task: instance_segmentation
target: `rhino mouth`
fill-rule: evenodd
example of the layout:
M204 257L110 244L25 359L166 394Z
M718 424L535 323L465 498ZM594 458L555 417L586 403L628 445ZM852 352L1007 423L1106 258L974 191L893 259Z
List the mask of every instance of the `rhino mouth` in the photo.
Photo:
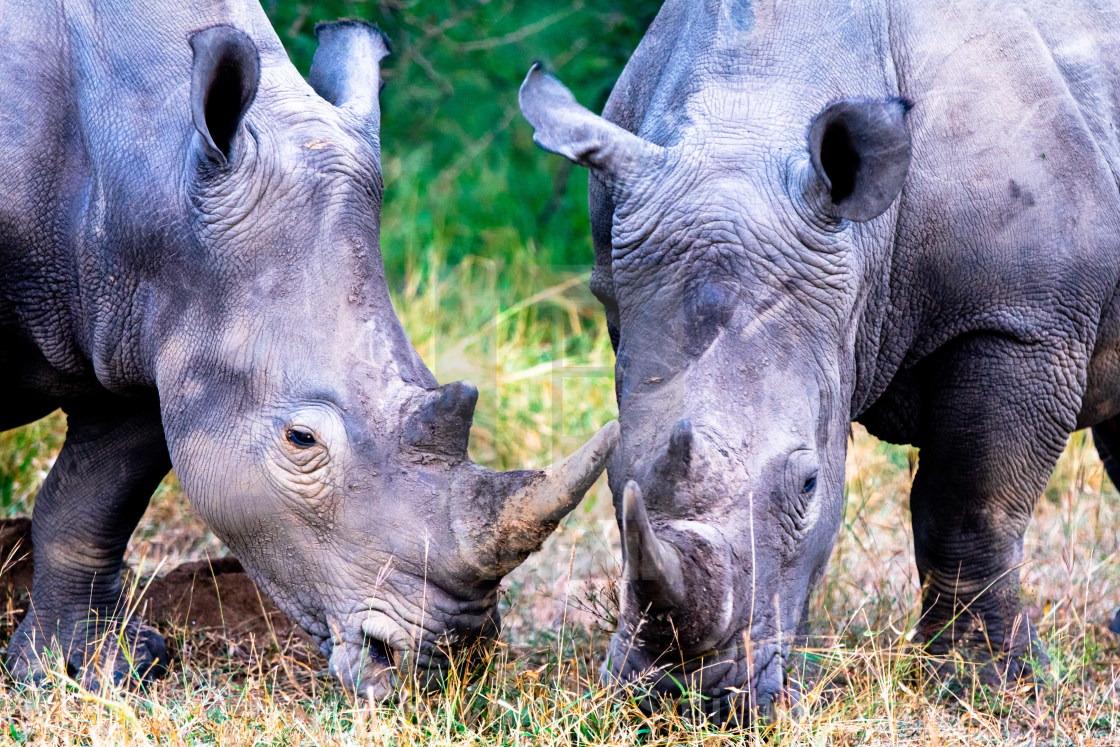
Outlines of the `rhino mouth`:
M384 613L369 610L361 623L362 659L360 666L367 675L372 675L396 690L403 686L418 692L431 692L441 687L454 662L463 663L475 656L486 636L479 636L479 631L458 631L453 627L446 629L439 625L430 624L422 628L387 617Z
M330 663L330 670L347 689L362 695L371 694L376 701L389 702L414 694L430 693L443 685L451 669L463 666L464 672L473 671L473 663L488 642L497 636L499 623L495 594L488 594L480 600L460 600L429 582L421 599L417 600L410 585L402 581L403 591L386 584L377 595L361 600L333 620L332 634L321 646Z
M774 719L779 706L795 706L799 700L797 687L792 683L787 670L792 654L792 634L786 634L782 640L754 641L748 646L734 638L713 650L686 658L679 649L651 656L631 641L611 650L613 655L603 663L600 674L603 681L630 696L646 714L671 710L684 717L705 718L718 724L733 723L748 725L756 721L768 722Z

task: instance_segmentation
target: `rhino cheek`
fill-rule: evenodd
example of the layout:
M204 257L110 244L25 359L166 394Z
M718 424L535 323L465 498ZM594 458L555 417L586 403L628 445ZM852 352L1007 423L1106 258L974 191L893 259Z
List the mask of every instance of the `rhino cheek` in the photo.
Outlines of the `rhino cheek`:
M223 540L242 563L253 582L273 599L280 608L319 642L329 637L324 615L325 605L321 554L309 550L320 546L313 533L304 529L269 491L261 491L263 480L251 478L250 470L203 470L203 475L194 475L191 467L177 467L185 489L208 526ZM212 454L209 461L217 461Z
M378 691L407 680L426 689L440 684L447 670L449 658L473 652L473 642L495 637L498 629L497 598L494 593L472 601L465 601L434 583L431 578L398 569L389 564L376 579L364 579L360 587L350 584L352 590L346 599L337 598L328 614L332 633L329 646L332 670L344 684L363 694L371 682Z
M179 390L190 398L185 400L165 399L165 428L175 470L195 510L242 562L252 579L291 617L319 640L327 638L324 597L331 590L323 588L324 566L330 559L313 549L323 547L323 534L332 523L334 493L326 487L335 482L281 467L276 449L272 418L232 416L224 398L211 387L187 386Z
M255 493L261 502L274 506L276 510L292 515L295 520L319 532L334 530L343 497L336 490L345 477L345 466L340 459L323 450L315 453L288 455L279 453L270 454L262 460L262 480L246 482L255 483ZM283 451L282 447L271 449L275 452ZM254 489L248 484L245 489Z

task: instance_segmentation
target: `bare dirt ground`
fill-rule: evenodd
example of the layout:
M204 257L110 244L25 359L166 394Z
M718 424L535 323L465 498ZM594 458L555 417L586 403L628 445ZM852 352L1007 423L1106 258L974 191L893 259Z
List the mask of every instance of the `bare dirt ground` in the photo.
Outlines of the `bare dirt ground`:
M130 572L124 583L134 587L139 601L136 608L140 615L167 635L172 643L181 640L176 631L188 631L195 654L207 647L252 649L259 641L297 641L308 649L313 648L310 639L295 625L253 584L236 558L223 556L185 562L155 577L143 579ZM29 518L0 521L0 602L5 610L4 625L12 630L18 624L27 610L34 565ZM182 660L184 652L173 645L170 654Z

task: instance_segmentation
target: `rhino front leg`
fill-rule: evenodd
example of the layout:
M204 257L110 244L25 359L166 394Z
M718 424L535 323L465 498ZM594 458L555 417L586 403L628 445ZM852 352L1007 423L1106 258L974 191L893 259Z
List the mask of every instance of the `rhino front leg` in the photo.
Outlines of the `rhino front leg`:
M52 655L63 656L70 676L81 677L87 686L95 687L100 676L110 674L117 684L157 678L164 673L168 659L163 639L137 619L126 619L125 601L122 597L121 570L127 543L158 484L171 468L157 401L103 397L66 407L69 427L63 449L37 497L33 512L32 533L35 563L30 609L10 641L6 664L14 678L41 680Z
M1047 660L1021 602L1019 574L1024 536L1037 500L1074 426L1081 393L1072 386L1083 378L1071 362L1081 359L1067 351L1022 344L1003 337L974 336L952 343L932 360L924 378L919 469L910 495L917 564L923 588L922 617L917 630L933 654L943 654L955 648L969 660L981 664L980 678L989 685L1032 676L1032 662L1042 664Z
M1115 417L1093 427L1092 429L1094 444L1103 463L1106 472L1110 479L1116 487L1120 488L1120 417ZM1117 611L1109 627L1111 632L1120 635L1120 611Z

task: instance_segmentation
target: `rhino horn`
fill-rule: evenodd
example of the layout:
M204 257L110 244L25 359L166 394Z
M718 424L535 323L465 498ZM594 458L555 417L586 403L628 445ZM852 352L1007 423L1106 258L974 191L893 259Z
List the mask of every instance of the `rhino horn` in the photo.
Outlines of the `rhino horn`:
M664 610L676 608L682 604L685 596L679 554L671 544L658 538L650 522L639 485L631 479L624 489L622 514L623 556L629 582L640 604L650 610Z
M693 439L693 430L691 422L686 418L678 421L672 428L666 459L666 463L686 472L691 462Z
M480 528L461 538L471 545L496 578L504 576L540 547L562 519L575 507L602 473L619 439L618 421L610 421L575 453L543 470L497 473L486 469L481 489L487 492L495 509L486 513L493 519L485 528Z
M405 442L418 450L460 461L466 459L470 432L478 396L478 389L471 382L459 381L429 390L420 395L419 402L412 402L412 413L405 419L404 436Z
M690 421L686 418L678 421L672 428L667 449L654 465L654 476L657 481L672 485L688 478L695 454L694 435L693 427Z

